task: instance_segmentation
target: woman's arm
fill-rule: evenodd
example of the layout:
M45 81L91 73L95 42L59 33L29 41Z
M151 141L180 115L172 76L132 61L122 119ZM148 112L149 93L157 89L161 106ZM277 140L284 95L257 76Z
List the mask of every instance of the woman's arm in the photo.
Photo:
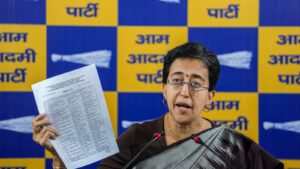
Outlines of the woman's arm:
M59 133L54 129L49 126L52 124L53 124L53 122L45 118L46 114L47 113L44 113L37 116L33 119L32 123L33 135L33 139L36 143L40 145L50 152L53 156L53 169L66 169L65 165L64 164L52 145L49 140L50 139L54 140L55 139L59 136Z

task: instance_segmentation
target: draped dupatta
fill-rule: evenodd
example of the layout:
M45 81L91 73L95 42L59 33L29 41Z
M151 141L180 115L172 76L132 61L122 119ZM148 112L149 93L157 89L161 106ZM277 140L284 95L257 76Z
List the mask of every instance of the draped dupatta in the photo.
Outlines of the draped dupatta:
M205 169L216 169L227 168L232 169L255 168L255 169L283 167L282 163L277 160L261 149L260 149L258 145L248 138L237 132L227 127L220 126L210 129L199 135L203 144L195 143L192 138L187 140L186 141L159 154L143 161L136 165L133 169Z

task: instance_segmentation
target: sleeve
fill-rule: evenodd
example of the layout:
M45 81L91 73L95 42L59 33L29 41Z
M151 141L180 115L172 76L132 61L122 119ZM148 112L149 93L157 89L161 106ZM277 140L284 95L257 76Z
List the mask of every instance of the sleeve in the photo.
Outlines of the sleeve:
M118 153L107 158L102 160L98 166L97 169L121 169L132 157L133 151L132 153L132 148L134 144L134 139L131 138L134 138L136 130L136 125L133 125L129 128L118 137L117 140L116 139L119 149L119 153Z

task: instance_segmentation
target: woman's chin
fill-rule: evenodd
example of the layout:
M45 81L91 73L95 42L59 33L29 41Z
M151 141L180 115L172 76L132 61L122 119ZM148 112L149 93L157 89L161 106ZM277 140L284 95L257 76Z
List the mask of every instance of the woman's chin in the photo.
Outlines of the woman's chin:
M189 123L193 120L191 114L181 113L176 113L178 114L174 115L174 118L177 123L181 125L186 125L191 124Z

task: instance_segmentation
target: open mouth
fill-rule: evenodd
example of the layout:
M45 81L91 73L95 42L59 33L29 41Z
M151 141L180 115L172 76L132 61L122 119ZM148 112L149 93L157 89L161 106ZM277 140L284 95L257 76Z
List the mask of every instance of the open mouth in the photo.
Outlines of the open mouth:
M175 105L180 108L187 109L193 108L191 106L185 103L176 103Z

